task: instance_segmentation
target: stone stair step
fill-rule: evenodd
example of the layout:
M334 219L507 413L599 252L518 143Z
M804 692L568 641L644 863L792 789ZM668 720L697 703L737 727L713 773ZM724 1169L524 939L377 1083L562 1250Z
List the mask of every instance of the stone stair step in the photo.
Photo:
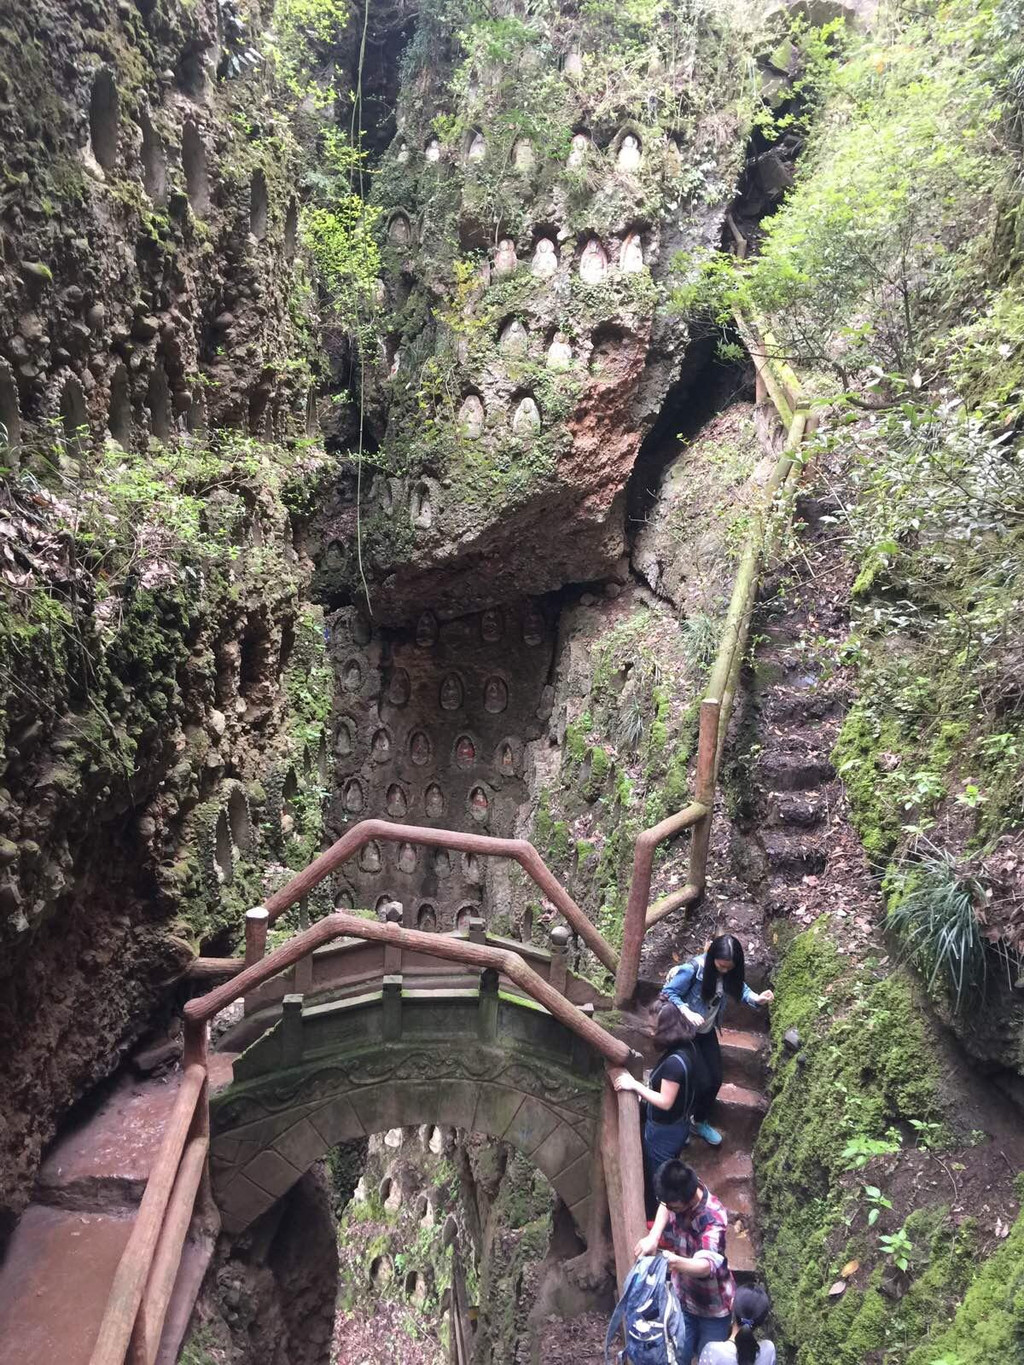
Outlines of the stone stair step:
M808 842L796 835L777 830L764 832L761 837L761 842L769 868L774 872L782 873L817 874L824 870L827 859L827 852L824 846Z
M766 1081L767 1073L767 1040L765 1034L741 1030L723 1029L720 1038L725 1074L742 1082L752 1090L760 1090Z
M715 1126L722 1131L725 1143L734 1150L748 1150L752 1148L767 1108L767 1102L760 1093L727 1081L721 1088L712 1120Z
M831 781L835 775L834 768L827 758L820 754L783 753L767 755L760 760L759 767L760 778L767 790L777 792L790 792L811 790Z
M749 1220L754 1215L753 1164L748 1153L731 1149L725 1144L718 1148L709 1148L698 1139L692 1141L683 1158L690 1163L707 1189L719 1199L729 1213L731 1219L735 1214Z
M733 1274L738 1283L749 1283L757 1279L757 1257L746 1225L739 1227L730 1222L726 1237L726 1255Z
M804 725L813 721L822 721L835 715L839 708L838 699L824 688L813 688L806 685L791 690L783 686L775 688L763 704L763 711L773 725L787 725L793 723Z
M0 1345L0 1357L24 1365L88 1365L118 1263L134 1224L134 1217L127 1213L85 1213L33 1204L24 1213L13 1233L0 1278L0 1342L16 1349L16 1355L6 1357Z
M827 802L822 794L811 792L774 792L769 795L765 823L769 828L790 829L811 829L821 824L827 813Z

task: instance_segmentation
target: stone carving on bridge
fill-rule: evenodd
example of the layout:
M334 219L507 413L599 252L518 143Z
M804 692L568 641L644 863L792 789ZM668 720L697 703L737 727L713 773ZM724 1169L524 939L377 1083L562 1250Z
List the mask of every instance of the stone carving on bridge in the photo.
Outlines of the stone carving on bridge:
M387 813L396 819L404 818L408 810L408 802L404 791L398 783L392 783L387 790L385 801Z
M416 871L418 863L418 855L416 847L408 842L404 842L399 846L397 863L399 871L407 875L412 875Z
M457 738L454 749L454 757L456 765L461 768L468 768L476 761L476 746L470 736L463 734Z
M427 816L432 819L438 819L444 814L446 807L446 802L442 788L436 782L428 786L425 793L424 803Z

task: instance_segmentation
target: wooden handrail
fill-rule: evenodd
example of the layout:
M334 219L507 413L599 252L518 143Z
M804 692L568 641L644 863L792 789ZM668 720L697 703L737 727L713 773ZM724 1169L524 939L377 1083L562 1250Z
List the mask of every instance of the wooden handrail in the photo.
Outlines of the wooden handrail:
M764 496L745 542L700 715L695 800L681 812L642 832L636 840L632 876L623 924L623 942L615 984L615 1005L624 1008L635 996L643 941L647 930L673 911L701 900L706 883L708 851L719 767L750 625L764 545L766 521L778 491L788 485L801 467L795 453L813 425L801 387L787 365L783 378L775 373L752 326L737 313L737 326L787 430L786 442L764 490ZM693 827L687 884L649 907L654 854L660 844ZM730 216L729 223L740 256L745 254L746 242Z
M90 1359L90 1365L120 1365L128 1350L185 1147L207 1079L206 1066L199 1064L186 1065L179 1090L158 1154L147 1182L132 1231L118 1264L105 1311Z
M506 976L610 1062L627 1066L637 1057L633 1050L573 1005L513 951L445 937L391 923L367 920L338 910L320 920L233 979L185 1005L186 1026L204 1024L225 1007L324 944L340 937L362 938L403 947L447 960L462 962L482 969L492 968Z
M375 840L413 844L512 859L517 862L565 918L572 929L609 971L615 972L620 964L618 955L585 913L572 899L549 870L536 850L528 841L417 826L403 825L380 819L369 819L354 825L328 849L266 901L265 906L271 924L287 909L299 901L368 843Z

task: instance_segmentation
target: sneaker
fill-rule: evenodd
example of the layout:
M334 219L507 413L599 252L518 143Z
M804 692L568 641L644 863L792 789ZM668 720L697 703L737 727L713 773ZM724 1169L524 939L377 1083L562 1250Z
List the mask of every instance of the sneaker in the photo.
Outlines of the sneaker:
M710 1145L715 1146L721 1145L722 1141L722 1135L706 1121L692 1122L692 1131Z

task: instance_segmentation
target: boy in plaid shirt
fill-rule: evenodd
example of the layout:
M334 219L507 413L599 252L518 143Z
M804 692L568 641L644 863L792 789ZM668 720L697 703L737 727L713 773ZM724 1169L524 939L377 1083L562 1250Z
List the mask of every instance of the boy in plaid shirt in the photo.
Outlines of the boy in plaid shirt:
M636 1255L654 1255L660 1244L671 1271L672 1279L683 1311L684 1333L679 1345L681 1365L689 1365L708 1342L728 1341L731 1330L735 1284L725 1256L727 1216L720 1202L700 1184L694 1170L680 1160L670 1160L659 1167L654 1176L654 1189L660 1204L650 1231L637 1245Z

